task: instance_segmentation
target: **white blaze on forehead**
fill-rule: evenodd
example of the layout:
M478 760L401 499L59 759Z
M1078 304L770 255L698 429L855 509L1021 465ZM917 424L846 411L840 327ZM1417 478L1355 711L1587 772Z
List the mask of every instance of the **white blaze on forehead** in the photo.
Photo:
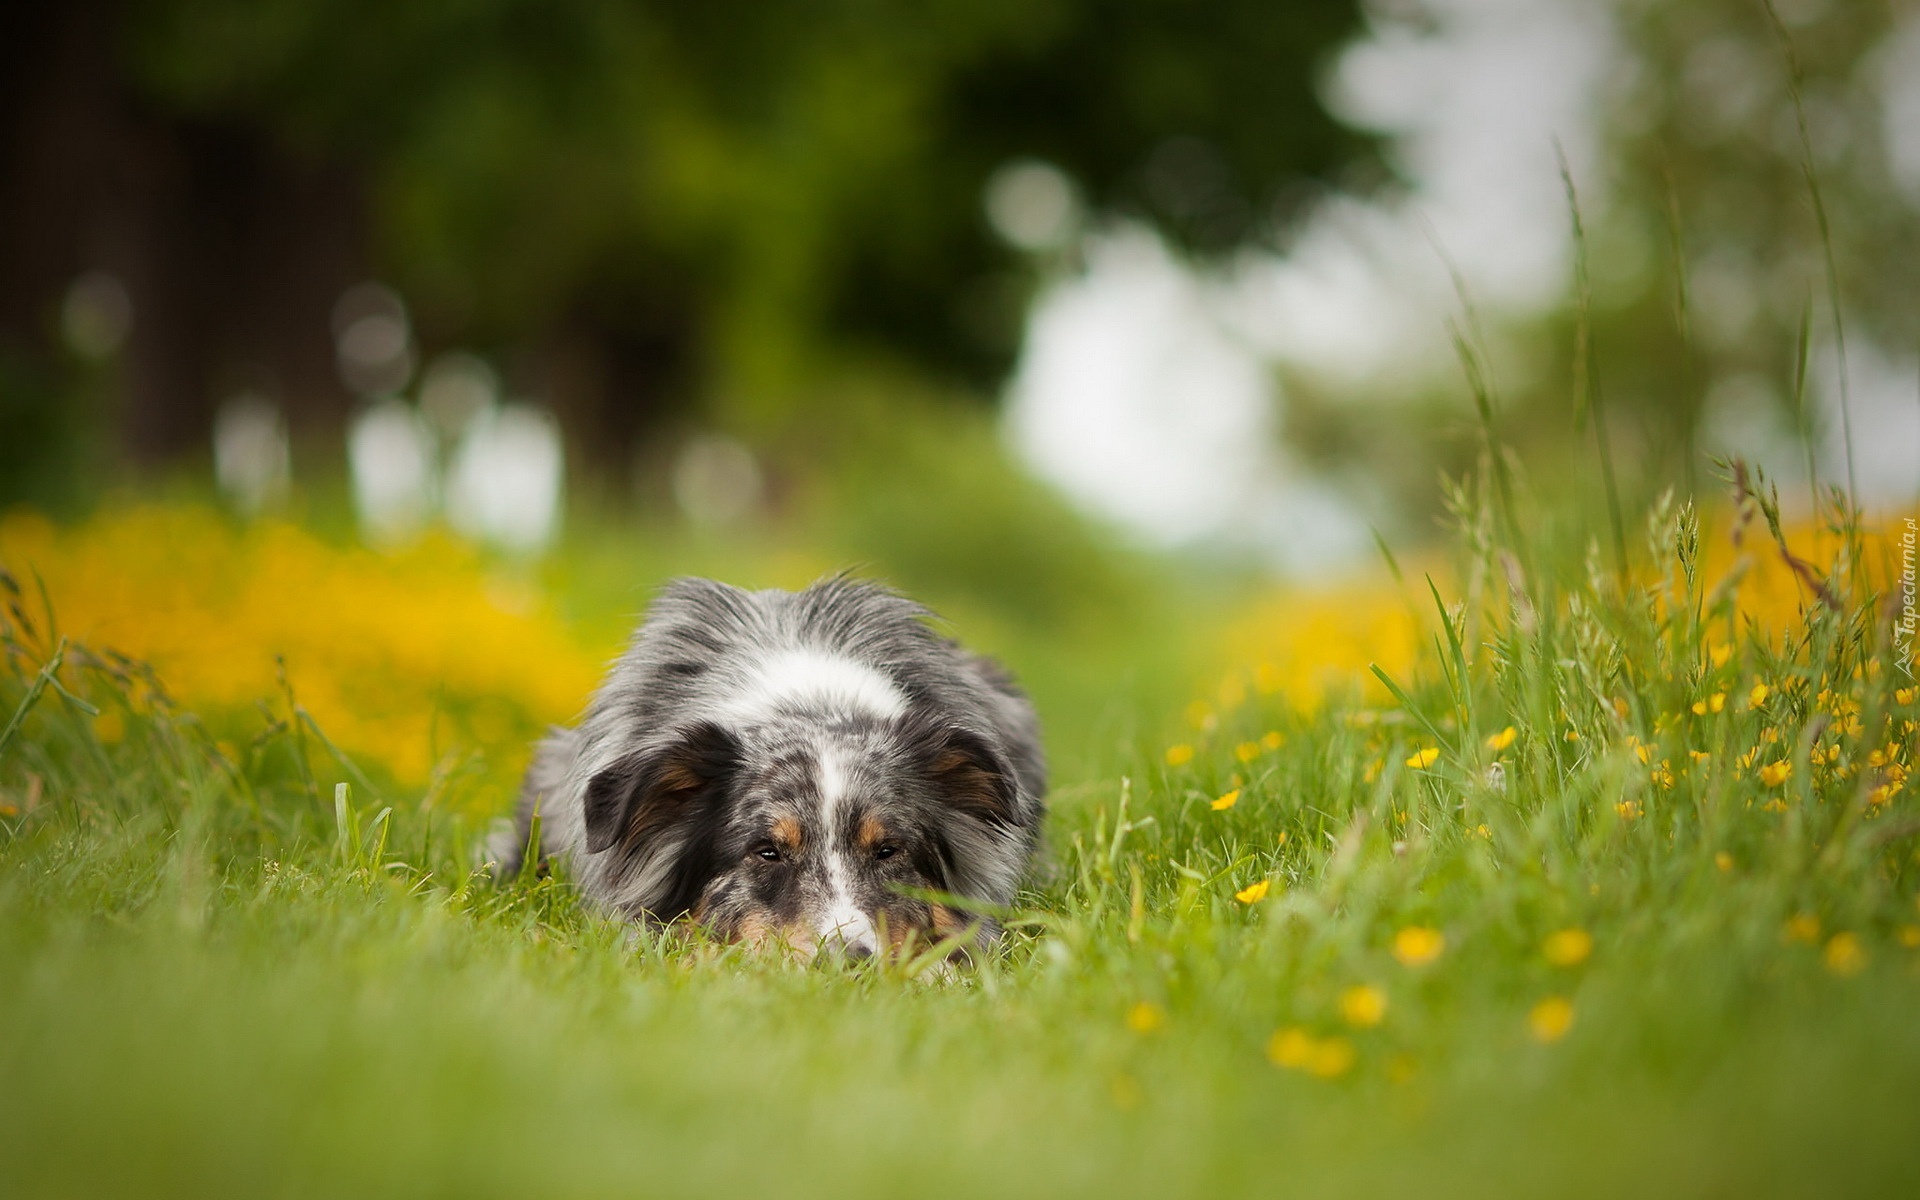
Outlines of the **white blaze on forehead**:
M848 848L838 816L848 789L848 770L839 748L828 747L821 750L817 759L820 802L820 823L824 832L826 873L829 891L828 904L817 920L817 929L823 944L834 944L843 949L862 948L872 951L878 949L876 932L869 916L852 901L847 865Z
M849 657L815 649L795 649L774 654L753 669L751 680L741 697L730 708L731 715L745 719L785 704L809 704L836 710L869 714L885 718L899 717L907 710L907 699L883 673Z

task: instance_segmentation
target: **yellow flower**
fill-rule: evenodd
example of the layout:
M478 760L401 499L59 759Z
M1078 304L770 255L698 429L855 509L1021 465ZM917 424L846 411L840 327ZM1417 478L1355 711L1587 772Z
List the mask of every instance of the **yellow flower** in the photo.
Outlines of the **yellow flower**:
M1710 760L1711 756L1710 752L1689 750L1689 757L1696 763L1704 763Z
M1765 683L1756 682L1749 694L1749 706L1756 709L1762 707L1772 691Z
M1250 762L1261 754L1261 747L1259 743L1254 741L1248 741L1237 744L1234 752L1237 759L1243 763Z
M1731 656L1732 652L1732 645L1725 643L1714 644L1710 649L1710 656L1714 667L1724 666Z
M1776 797L1768 801L1762 805L1762 811L1773 813L1784 813L1788 811L1788 807L1784 801Z
M1423 770L1429 767L1438 759L1440 752L1437 747L1431 747L1420 750L1406 760L1406 766Z
M1910 687L1896 690L1895 695L1896 702L1902 705L1909 705L1915 703L1917 688Z
M1615 807L1617 815L1622 819L1630 821L1642 816L1644 811L1642 805L1636 800L1627 800L1616 803Z
M1843 977L1849 977L1859 974L1866 965L1866 956L1857 935L1850 932L1842 932L1834 935L1828 942L1823 953L1823 963L1830 972Z
M1560 996L1550 996L1540 1001L1529 1011L1528 1022L1533 1037L1543 1043L1552 1043L1563 1037L1571 1028L1574 1018L1574 1010L1570 1001Z
M1149 1034L1157 1030L1165 1023L1166 1015L1164 1010L1158 1005L1142 1000L1130 1008L1126 1016L1126 1023L1129 1029L1139 1034Z
M1579 731L1569 728L1563 736L1563 741L1572 742L1582 740Z
M1303 1070L1322 1078L1338 1077L1352 1068L1357 1057L1354 1047L1347 1039L1338 1036L1320 1039L1298 1027L1291 1027L1275 1033L1267 1045L1267 1057L1277 1066L1288 1069Z
M1342 1018L1349 1024L1357 1028L1365 1028L1379 1025L1386 1014L1388 1001L1384 991L1369 985L1357 985L1342 992L1339 998L1339 1007Z
M1789 918L1783 930L1783 936L1787 941L1802 942L1811 942L1817 940L1821 931L1821 923L1817 915L1809 913L1801 913Z
M1476 826L1475 831L1476 835L1487 840L1491 840L1491 831L1488 825L1483 823Z
M1363 782L1372 783L1378 779L1384 765L1384 759L1376 758L1369 763L1363 774Z
M1241 790L1236 788L1223 794L1211 802L1210 807L1216 811L1225 810L1233 807L1238 801Z
M1271 887L1271 881L1263 879L1245 888L1234 893L1235 899L1244 904L1251 905L1261 900L1267 896Z
M1506 749L1514 742L1517 736L1517 731L1514 726L1510 725L1486 739L1486 744L1489 749L1498 752Z
M1306 1064L1307 1070L1318 1077L1328 1079L1339 1077L1351 1069L1358 1057L1352 1043L1343 1037L1334 1036L1318 1041Z
M1730 872L1736 863L1732 855L1725 851L1720 851L1715 854L1715 864L1721 872Z
M1637 739L1629 738L1629 745L1634 751L1636 756L1642 764L1648 764L1650 760L1650 749L1646 745L1639 743Z
M1409 926L1397 931L1392 946L1392 953L1397 960L1407 967L1420 967L1435 961L1445 949L1446 941L1444 934L1436 929L1418 926Z
M1907 924L1899 927L1896 935L1901 945L1909 949L1920 948L1920 925Z
M1297 1027L1290 1027L1276 1032L1268 1042L1266 1050L1267 1056L1274 1065L1289 1069L1299 1069L1304 1067L1312 1056L1316 1046L1316 1039L1304 1029Z
M1629 706L1626 700L1620 697L1614 697L1610 702L1615 713L1620 719L1625 720L1629 714Z
M1548 935L1543 944L1542 953L1549 963L1557 967L1574 967L1585 961L1592 954L1593 940L1590 934L1583 930L1575 928L1567 928Z
M1783 759L1762 767L1758 773L1759 780L1769 787L1779 786L1787 780L1791 773L1791 762Z
M1168 765L1177 767L1189 763L1194 757L1194 746L1183 743L1170 746L1165 753L1165 760Z
M1284 743L1283 735L1276 731L1268 731L1260 740L1263 747L1270 751L1279 749Z
M1661 764L1653 769L1650 774L1651 782L1665 790L1674 787L1675 779L1668 760L1662 760Z

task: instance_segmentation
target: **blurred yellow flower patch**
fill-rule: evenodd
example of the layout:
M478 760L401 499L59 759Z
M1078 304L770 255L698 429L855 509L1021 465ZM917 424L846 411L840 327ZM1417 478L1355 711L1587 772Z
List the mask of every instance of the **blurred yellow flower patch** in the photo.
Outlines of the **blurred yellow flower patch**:
M1397 931L1392 944L1392 953L1397 960L1407 967L1418 967L1426 965L1438 958L1445 949L1446 941L1444 934L1435 929L1418 926L1409 926Z
M460 733L516 772L528 741L548 724L572 719L599 678L604 658L575 643L529 582L508 577L471 549L448 538L429 538L394 554L332 545L288 523L265 521L240 527L207 507L141 506L107 510L84 524L63 530L30 513L0 518L0 561L44 578L62 632L99 649L114 649L151 664L172 695L189 705L237 713L264 701L284 711L280 662L296 701L343 752L381 764L404 786L421 786ZM108 741L125 734L110 710L95 728Z

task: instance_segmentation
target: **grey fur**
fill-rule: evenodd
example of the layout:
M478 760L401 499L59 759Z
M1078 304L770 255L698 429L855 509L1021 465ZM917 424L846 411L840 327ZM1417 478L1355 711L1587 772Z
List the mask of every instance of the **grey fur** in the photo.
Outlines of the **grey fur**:
M513 828L495 835L489 851L500 873L518 871L538 812L538 854L563 858L584 894L632 919L659 923L725 900L733 882L719 878L721 847L737 858L769 811L787 811L828 756L843 756L855 778L848 786L896 825L913 826L938 846L946 890L994 905L1008 905L1035 849L1044 809L1046 773L1035 710L1004 669L932 631L927 610L880 585L835 575L798 592L746 591L710 580L687 578L667 584L573 729L558 730L539 744L523 785ZM768 664L797 653L853 662L884 681L905 704L899 711L871 711L835 702L829 693L765 696ZM668 798L692 796L679 815L642 820L622 789L646 790L648 779L683 780ZM685 783L707 771L727 778L709 793ZM959 760L960 772L942 776L925 765Z

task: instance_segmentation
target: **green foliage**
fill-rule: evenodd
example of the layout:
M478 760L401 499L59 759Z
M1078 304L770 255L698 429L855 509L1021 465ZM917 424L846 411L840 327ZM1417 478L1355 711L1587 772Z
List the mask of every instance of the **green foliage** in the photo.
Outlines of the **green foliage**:
M1279 6L1248 2L1194 6L1151 0L1049 0L1045 3L766 3L744 7L586 0L387 5L341 0L149 0L133 7L127 41L135 75L159 105L197 120L262 129L308 158L353 163L371 176L382 259L431 332L489 346L583 325L636 347L692 329L703 379L720 396L788 387L816 354L864 345L981 381L993 378L1014 350L1022 285L1012 254L992 241L980 202L989 173L1017 156L1045 156L1076 176L1098 208L1152 220L1194 247L1222 251L1267 232L1312 178L1326 180L1364 155L1365 140L1336 126L1312 93L1316 64L1357 26L1351 0Z

